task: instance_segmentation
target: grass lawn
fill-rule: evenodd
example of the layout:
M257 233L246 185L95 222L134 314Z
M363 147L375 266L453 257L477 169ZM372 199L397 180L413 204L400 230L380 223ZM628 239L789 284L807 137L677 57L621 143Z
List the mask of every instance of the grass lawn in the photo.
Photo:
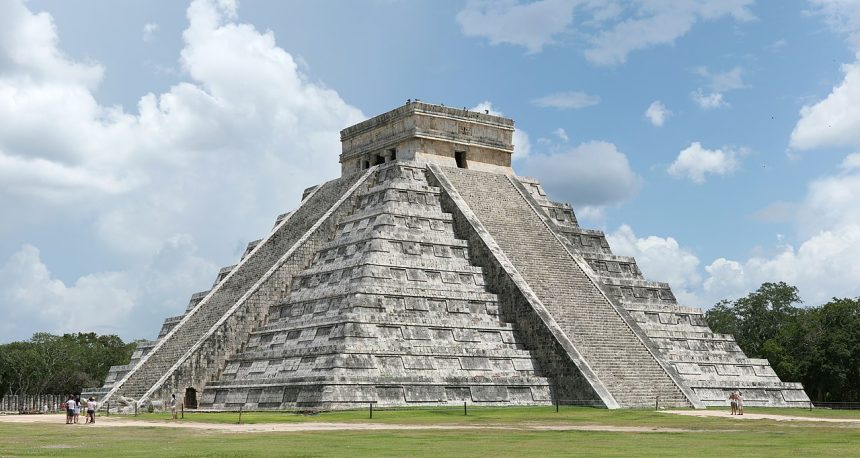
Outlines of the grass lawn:
M470 409L468 418L459 410L419 410L374 412L374 420L368 420L366 411L335 412L309 416L279 413L243 413L243 423L302 422L341 422L460 425L514 427L525 424L630 426L693 429L689 432L544 431L501 429L427 430L392 430L256 433L166 428L147 425L109 428L44 424L0 423L0 456L74 455L117 456L438 456L601 455L630 456L700 455L705 456L841 456L856 455L860 441L860 428L835 426L827 423L790 423L761 420L740 421L730 418L706 418L675 416L644 410L609 410L563 407L558 415L552 408ZM228 423L236 423L237 413L186 414L186 420ZM158 421L167 418L161 414L146 414L137 419Z

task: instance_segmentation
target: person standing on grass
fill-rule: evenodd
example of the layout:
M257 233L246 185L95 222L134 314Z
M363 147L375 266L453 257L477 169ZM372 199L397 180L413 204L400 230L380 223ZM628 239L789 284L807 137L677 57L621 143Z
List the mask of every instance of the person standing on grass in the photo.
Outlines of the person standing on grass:
M74 423L77 424L79 423L79 418L81 407L81 403L80 396L76 395L74 401L75 401L74 416Z
M66 411L67 413L66 424L72 424L74 417L75 401L73 395L69 395L69 397L66 403Z
M172 420L176 420L177 418L177 413L176 411L177 407L177 403L175 394L172 394L171 400L170 400L169 404L171 410Z
M731 408L731 415L736 415L737 413L737 397L735 391L731 392L728 398L730 402Z
M743 398L742 394L739 390L737 393L737 401L738 415L743 415L744 406L743 405Z
M95 411L97 407L97 403L92 396L87 402L87 417L86 424L95 424Z

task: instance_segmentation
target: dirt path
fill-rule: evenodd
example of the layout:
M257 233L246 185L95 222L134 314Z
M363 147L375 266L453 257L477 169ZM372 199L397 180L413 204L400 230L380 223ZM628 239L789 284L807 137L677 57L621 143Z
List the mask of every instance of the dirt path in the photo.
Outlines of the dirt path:
M718 410L669 410L661 412L670 414L701 417L721 418L741 420L759 420L763 419L779 421L796 422L814 422L837 423L850 424L860 427L860 419L844 419L798 416L775 414L746 413L739 416L732 416L729 412Z
M374 430L484 430L489 429L545 431L596 431L619 432L701 432L703 431L673 428L596 425L561 425L527 424L514 425L506 424L470 425L442 425L438 424L422 425L371 423L332 423L320 422L237 424L223 424L196 422L184 420L175 422L136 420L103 416L93 425L70 425L69 428L136 427L153 427L178 428L243 433L276 432L304 432L342 430L367 431ZM12 415L0 416L0 423L35 424L64 424L64 414L51 415Z

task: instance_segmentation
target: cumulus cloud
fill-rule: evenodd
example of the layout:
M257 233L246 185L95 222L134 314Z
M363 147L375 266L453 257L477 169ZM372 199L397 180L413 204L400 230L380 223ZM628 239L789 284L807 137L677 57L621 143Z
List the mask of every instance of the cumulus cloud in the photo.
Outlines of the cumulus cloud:
M666 106L659 100L651 103L644 114L654 127L662 127L668 117L672 115L672 112L666 108Z
M700 260L690 249L682 248L674 238L670 237L649 236L642 238L638 238L630 226L623 224L615 231L606 235L614 254L635 257L637 264L645 277L650 280L668 282L672 287L680 303L691 305L698 305L699 301L692 292L699 288L702 280L698 268Z
M698 142L694 142L681 151L673 163L668 167L667 172L675 178L685 178L699 184L705 183L707 174L720 175L726 175L731 174L739 168L740 163L736 156L740 155L736 151L728 149L722 149L710 150L705 148Z
M768 256L754 256L742 261L719 258L706 267L709 276L704 285L705 293L710 295L725 294L742 295L766 281L785 281L798 287L805 300L811 303L821 303L833 297L860 297L860 265L856 262L860 254L860 154L855 153L845 158L838 172L812 181L803 200L795 205L794 221L797 231L798 242L794 244L781 242L775 249L775 253Z
M845 77L840 84L832 89L831 93L824 99L811 105L804 105L800 111L800 117L790 135L790 147L799 150L805 150L824 147L839 146L860 146L860 61L841 66Z
M546 0L525 3L515 0L490 1L486 0L470 0L455 18L465 36L486 38L492 45L505 43L525 47L528 53L537 53L567 34L583 35L588 45L584 53L587 60L597 65L614 65L624 63L631 52L659 45L671 44L686 33L698 22L718 19L728 16L742 22L755 19L748 7L754 0L732 0L717 2L702 0L687 0L668 2L645 0L628 1ZM574 16L581 18L578 24L574 24Z
M744 296L764 282L784 281L798 287L804 300L811 304L820 304L834 297L860 297L860 265L856 261L860 255L860 154L855 153L846 158L837 172L810 182L804 199L796 203L781 202L770 206L779 209L781 220L791 222L796 228L795 243L788 243L784 236L777 236L775 246L764 250L767 254L758 254L742 259L717 258L705 265L703 278L696 271L696 258L692 251L675 245L660 237L637 238L624 226L607 237L616 253L636 256L643 271L650 278L663 281L668 280L672 286L690 294L686 298L691 304L709 306L724 298L730 299ZM653 245L665 249L649 251L643 248L649 238ZM673 272L671 267L676 264L682 267L680 272Z
M624 63L629 53L654 46L672 44L677 39L684 35L698 22L718 19L729 16L739 21L748 21L755 18L748 7L754 0L736 0L716 2L701 0L666 2L641 0L624 4L631 10L629 15L623 15L610 27L599 32L590 39L591 47L585 51L586 59L598 65L614 65Z
M553 37L563 32L573 20L573 12L576 2L567 0L544 0L522 4L515 0L470 0L455 17L464 35L474 37L485 37L493 45L504 43L525 47L530 54L540 52L544 46L553 42Z
M99 250L110 253L121 268L114 272L83 275L74 284L59 284L32 246L8 257L6 266L29 262L41 274L35 277L53 295L41 301L70 311L86 300L93 302L86 312L104 310L134 316L167 296L178 314L192 291L205 288L221 264L234 263L243 241L256 239L270 228L274 217L298 201L303 188L338 176L339 130L365 118L360 111L344 102L336 92L314 81L300 70L293 57L275 43L274 35L235 21L238 11L234 1L195 0L188 8L180 63L188 79L161 93L143 94L134 113L100 104L94 96L105 71L99 63L72 60L61 51L58 33L49 13L34 13L18 1L7 0L0 16L0 156L0 201L5 207L20 206L50 222L58 210L77 213L76 221L89 220ZM125 337L151 337L165 311L158 308L159 315L146 315L150 321L117 329ZM198 247L210 257L191 262L188 256L163 258L167 246L181 238L181 245ZM193 266L195 279L173 275L179 282L156 281L156 272L139 266L152 266L157 262L166 263L157 271L176 272L171 266ZM4 284L0 308L5 312L18 306L7 292L39 290L37 283L26 287ZM111 294L85 294L90 283L103 280ZM164 295L142 293L141 282L163 285ZM21 222L11 219L3 230L14 231ZM107 320L130 324L106 312Z
M705 67L700 67L694 70L696 74L706 79L708 90L699 88L690 94L693 101L702 109L711 109L728 107L729 105L724 98L725 93L747 87L743 80L743 71L740 67L736 67L726 72L714 73Z
M728 103L723 98L723 94L718 92L704 93L701 88L691 92L690 97L700 108L708 110L711 109L729 107Z
M626 155L618 150L614 144L600 141L594 141L581 144L574 148L548 154L533 154L523 162L518 170L524 175L540 177L543 186L554 196L576 205L579 212L583 206L597 207L615 205L631 199L639 190L642 180L631 168Z
M580 109L599 104L600 100L598 96L591 95L578 91L562 92L550 94L533 100L532 103L540 107L562 109Z
M813 7L812 11L822 16L827 23L838 33L844 34L856 53L854 62L842 65L843 80L832 88L831 92L822 100L816 103L804 106L800 109L799 118L790 136L789 144L791 148L798 150L807 150L826 147L860 146L860 79L860 4L855 0L812 0Z
M39 249L31 245L25 245L10 257L0 269L0 295L4 317L2 321L4 339L27 338L35 330L50 330L58 332L84 332L93 329L93 325L109 325L125 317L135 304L121 276L113 273L87 275L80 278L72 285L67 285L52 276L46 265L41 261ZM27 323L27 328L21 329L21 323Z

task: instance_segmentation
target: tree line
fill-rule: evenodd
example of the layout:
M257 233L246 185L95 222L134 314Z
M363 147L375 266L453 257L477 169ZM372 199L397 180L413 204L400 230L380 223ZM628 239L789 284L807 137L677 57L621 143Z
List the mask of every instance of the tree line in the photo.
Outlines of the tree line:
M76 333L59 336L46 333L36 333L28 341L18 341L0 345L0 397L7 394L23 395L80 393L83 388L102 386L111 365L127 364L137 343L125 343L116 335L98 335L94 333Z
M835 298L820 306L802 307L797 288L783 282L762 284L757 290L735 301L723 300L706 312L706 320L714 332L732 334L749 358L766 358L782 380L801 382L812 400L822 402L860 402L860 299Z

